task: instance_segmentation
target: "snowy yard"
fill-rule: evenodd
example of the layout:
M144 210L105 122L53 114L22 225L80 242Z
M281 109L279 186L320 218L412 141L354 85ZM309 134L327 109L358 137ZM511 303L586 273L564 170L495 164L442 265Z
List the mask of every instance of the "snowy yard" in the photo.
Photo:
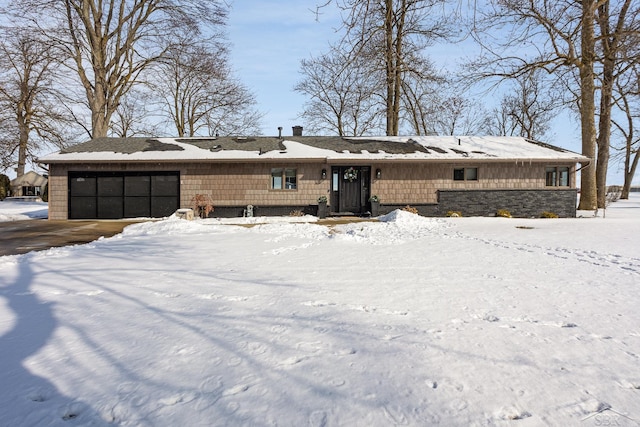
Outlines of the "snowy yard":
M606 217L569 219L425 218L397 211L376 221L328 227L314 223L286 223L285 218L249 228L208 220L187 221L171 219L128 226L121 235L88 244L0 258L0 424L10 426L120 425L125 426L470 426L554 426L639 425L640 408L640 197L618 202L607 210Z

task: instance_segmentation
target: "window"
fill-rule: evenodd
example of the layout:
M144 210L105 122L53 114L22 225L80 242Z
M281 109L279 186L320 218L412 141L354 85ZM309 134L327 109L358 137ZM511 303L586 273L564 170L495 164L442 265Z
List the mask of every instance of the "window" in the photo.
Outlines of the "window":
M41 194L41 187L39 186L23 186L22 189L22 195L25 196L40 196Z
M277 190L293 190L297 189L297 169L291 169L277 168L271 170L271 188Z
M458 181L478 181L478 168L454 168L453 180Z
M569 167L546 167L545 174L545 182L546 186L558 186L569 187Z

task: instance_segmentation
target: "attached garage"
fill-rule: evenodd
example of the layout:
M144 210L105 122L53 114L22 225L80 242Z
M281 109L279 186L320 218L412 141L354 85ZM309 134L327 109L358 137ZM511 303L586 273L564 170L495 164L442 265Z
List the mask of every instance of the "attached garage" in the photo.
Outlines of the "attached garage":
M179 185L180 181L178 172L69 172L69 186L68 190L69 198L69 219L112 219L146 217L162 217L171 215L179 208L180 192Z

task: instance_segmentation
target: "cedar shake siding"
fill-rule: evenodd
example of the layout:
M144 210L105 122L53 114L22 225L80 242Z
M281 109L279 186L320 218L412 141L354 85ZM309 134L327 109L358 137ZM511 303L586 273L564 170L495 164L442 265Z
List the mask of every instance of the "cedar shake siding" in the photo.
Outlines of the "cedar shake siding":
M317 214L318 196L328 196L330 213L362 215L370 211L369 197L376 194L380 200L380 214L409 205L416 207L422 215L445 216L448 210L461 211L465 216L492 215L499 209L509 209L514 216L537 216L544 210L563 216L575 216L576 188L576 165L589 163L585 157L559 148L518 138L482 137L462 137L454 139L444 137L380 138L297 137L292 140L269 137L249 138L166 138L154 139L136 138L91 140L39 160L49 165L49 219L81 218L76 214L84 201L74 180L84 176L97 181L105 176L105 189L111 176L121 177L122 182L132 181L145 174L152 179L168 175L179 188L169 196L175 198L166 202L167 194L159 194L165 211L173 207L190 208L194 195L205 194L213 200L212 218L242 216L248 204L254 206L254 215L288 215L296 209L309 214ZM113 200L126 206L129 189L117 190L115 196L101 191L98 183L95 198L87 197L89 208L80 210L90 217L93 204L107 206ZM356 190L357 209L351 209L353 204L339 203L349 208L340 210L336 200L352 196ZM122 212L139 212L125 207ZM350 192L337 193L348 187ZM557 174L548 171L557 167ZM116 208L109 215L118 215Z

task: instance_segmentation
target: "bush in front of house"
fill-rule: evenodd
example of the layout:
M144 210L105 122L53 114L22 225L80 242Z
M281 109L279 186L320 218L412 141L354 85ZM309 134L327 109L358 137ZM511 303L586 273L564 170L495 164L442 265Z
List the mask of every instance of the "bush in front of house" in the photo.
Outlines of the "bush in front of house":
M509 210L503 209L499 209L496 213L496 215L497 217L512 218L512 216Z
M409 205L407 205L401 210L414 214L418 215L418 209Z
M461 211L457 211L449 210L451 211L447 211L446 216L449 217L462 217L462 215Z
M559 216L553 212L545 211L541 213L540 217L543 218L558 218Z
M43 202L48 202L48 183L46 184L45 185L41 195L41 198Z
M10 185L10 181L9 177L3 174L0 174L0 200L4 200L9 195Z

